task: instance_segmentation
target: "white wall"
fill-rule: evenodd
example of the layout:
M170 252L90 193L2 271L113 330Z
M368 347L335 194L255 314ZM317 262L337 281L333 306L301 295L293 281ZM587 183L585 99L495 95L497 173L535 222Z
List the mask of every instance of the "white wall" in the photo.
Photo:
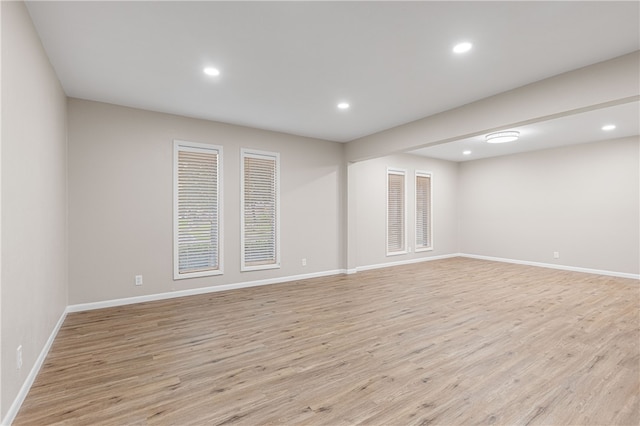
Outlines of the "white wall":
M67 215L66 144L66 98L38 38L23 2L2 2L2 146L1 185L2 256L1 286L2 404L1 412L4 417L34 365L47 340L67 306ZM16 365L16 348L22 344L24 364L19 371Z
M94 102L70 98L68 103L69 125L69 215L70 273L69 292L70 304L87 303L243 282L333 271L344 268L344 244L343 185L345 170L342 144ZM174 281L172 270L172 172L173 139L215 144L223 146L224 212L224 275ZM239 168L241 147L279 152L281 165L281 269L240 273L240 183ZM134 277L137 273L144 276L144 286L134 287ZM307 258L307 267L301 265L301 258Z
M350 207L356 211L350 213L350 225L355 227L355 252L350 255L355 255L356 261L350 268L360 268L457 253L457 200L456 196L457 186L457 163L404 154L369 160L349 165L350 197L355 197L355 203L350 199ZM388 167L406 169L407 221L407 240L412 253L390 256L386 256L386 191ZM415 170L432 172L433 224L433 251L415 253Z
M459 181L460 248L463 253L634 274L640 273L640 139L635 137L460 163ZM559 252L561 258L553 259L553 251Z

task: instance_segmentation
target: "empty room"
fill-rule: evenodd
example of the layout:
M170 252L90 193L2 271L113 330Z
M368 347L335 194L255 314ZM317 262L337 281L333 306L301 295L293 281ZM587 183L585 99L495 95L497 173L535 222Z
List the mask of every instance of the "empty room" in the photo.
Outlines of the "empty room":
M500 2L433 2L0 1L1 34L0 269L0 417L3 425L529 425L640 425L640 3L636 1Z

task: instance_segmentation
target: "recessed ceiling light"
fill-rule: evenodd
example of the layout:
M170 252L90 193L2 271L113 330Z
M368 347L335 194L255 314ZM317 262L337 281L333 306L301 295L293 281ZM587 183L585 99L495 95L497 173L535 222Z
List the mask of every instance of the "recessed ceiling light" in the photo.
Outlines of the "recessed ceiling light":
M350 108L350 104L346 102L342 102L337 105L337 107L340 109L345 110Z
M469 42L463 42L456 44L453 48L453 52L458 54L467 52L472 49L472 44Z
M519 131L500 131L502 132L497 132L486 135L485 139L487 143L504 143L516 141L519 137Z
M613 130L617 127L615 125L611 124L607 125L606 125L601 128L602 130L607 131Z
M463 155L469 155L473 152L469 150L465 150L464 152L463 150Z
M216 68L210 67L206 67L208 68L204 68L203 72L208 75L211 76L216 76L220 75L220 71Z

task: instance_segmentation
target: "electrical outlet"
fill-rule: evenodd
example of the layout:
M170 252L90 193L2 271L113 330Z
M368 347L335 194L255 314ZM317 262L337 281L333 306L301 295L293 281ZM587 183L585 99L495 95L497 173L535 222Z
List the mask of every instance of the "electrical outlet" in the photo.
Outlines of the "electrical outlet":
M141 286L143 283L143 276L141 275L136 275L135 278L135 285L137 286Z
M306 258L302 258L302 262L301 260L302 266L306 266L307 264L307 260Z
M23 364L22 353L22 345L17 346L16 355L17 369L20 370Z
M559 259L560 255L559 256L559 252L555 251L554 253L553 251L553 258L555 259Z

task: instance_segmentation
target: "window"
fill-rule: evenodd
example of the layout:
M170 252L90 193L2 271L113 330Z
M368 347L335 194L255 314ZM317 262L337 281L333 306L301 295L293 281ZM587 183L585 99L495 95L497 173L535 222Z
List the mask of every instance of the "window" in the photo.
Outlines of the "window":
M221 172L222 147L174 140L174 279L179 279L222 274L222 216L221 201L222 197Z
M241 153L242 160L241 169L241 271L280 268L279 216L279 154L259 151L247 150L243 149Z
M401 254L406 253L406 218L405 185L405 170L389 169L387 171L387 255Z
M416 181L415 185L416 195L415 201L416 205L416 251L424 251L432 249L432 197L431 184L432 174L427 172L416 171Z

